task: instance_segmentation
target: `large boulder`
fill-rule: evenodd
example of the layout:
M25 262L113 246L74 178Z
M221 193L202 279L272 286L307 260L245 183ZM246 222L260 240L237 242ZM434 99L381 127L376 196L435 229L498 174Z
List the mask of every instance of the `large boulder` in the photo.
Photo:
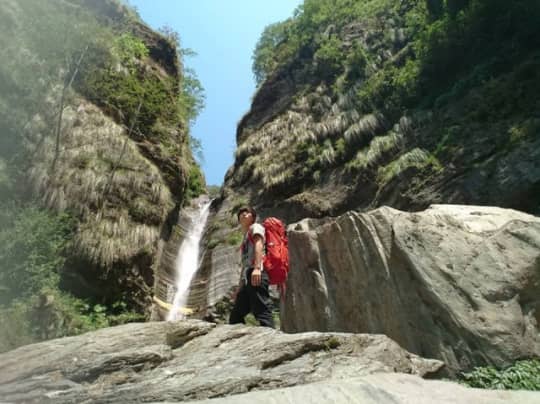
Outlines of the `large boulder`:
M2 401L27 403L138 402L183 401L226 396L256 390L264 390L305 384L327 380L342 380L378 372L400 372L424 376L438 371L443 365L441 361L424 359L406 351L384 335L377 335L311 332L300 334L287 334L267 328L239 326L222 326L194 320L183 322L155 322L125 325L101 330L74 337L63 338L26 346L0 355L0 396Z
M485 364L506 365L520 358L540 356L540 218L512 210L489 207L446 205L434 205L422 212L408 213L385 207L363 214L351 212L334 219L304 220L289 227L291 269L286 298L282 308L282 329L287 332L313 330L385 334L408 350L424 357L436 358L445 362L450 373Z
M278 404L282 403L339 404L361 403L366 404L434 404L477 403L502 404L537 404L540 399L540 393L523 391L504 391L473 389L445 381L423 380L417 376L391 373L378 373L359 378L340 380L333 380L286 388L282 388L270 391L258 391L217 399L199 401L195 403L218 404Z

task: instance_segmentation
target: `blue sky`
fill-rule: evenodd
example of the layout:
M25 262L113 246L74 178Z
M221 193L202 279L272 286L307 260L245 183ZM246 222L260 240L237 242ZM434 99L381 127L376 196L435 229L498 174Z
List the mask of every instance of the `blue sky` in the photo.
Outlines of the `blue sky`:
M203 147L204 161L202 166L208 185L221 185L226 171L233 164L233 154L236 147L235 137L237 124L241 118L249 109L255 86L251 67L253 50L264 28L269 24L280 21L292 16L294 10L303 0L130 0L129 3L135 6L144 21L156 29L165 25L170 26L180 34L183 47L193 49L198 55L186 61L186 65L194 69L205 89L206 97L206 107L197 120L192 129L192 135L200 139Z

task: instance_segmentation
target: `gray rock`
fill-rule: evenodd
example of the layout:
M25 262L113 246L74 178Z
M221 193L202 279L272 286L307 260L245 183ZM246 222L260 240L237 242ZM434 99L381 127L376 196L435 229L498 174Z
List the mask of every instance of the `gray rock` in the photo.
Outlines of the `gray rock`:
M193 320L185 322L130 324L89 333L79 336L59 339L26 346L0 355L0 397L7 402L101 403L124 402L182 401L226 396L256 390L265 390L329 380L347 379L377 372L403 372L422 376L437 372L443 365L440 361L424 359L409 353L385 336L377 335L314 332L299 334L286 334L269 328L237 326L218 326L200 321Z
M540 392L483 390L469 388L450 382L424 380L416 376L391 373L378 373L359 378L320 382L302 386L265 391L254 392L210 400L197 401L193 403L222 404L248 404L264 403L269 404L277 403L346 404L352 403L373 404L430 404L434 403L443 404L468 403L475 404L534 404L540 402Z
M306 330L384 333L408 350L422 356L444 360L451 372L484 364L507 365L519 358L540 356L540 218L516 211L490 207L435 205L422 213L406 213L385 207L363 214L351 212L337 218L322 221L304 220L289 228L291 268L286 299L282 309L282 329L288 332L297 332Z

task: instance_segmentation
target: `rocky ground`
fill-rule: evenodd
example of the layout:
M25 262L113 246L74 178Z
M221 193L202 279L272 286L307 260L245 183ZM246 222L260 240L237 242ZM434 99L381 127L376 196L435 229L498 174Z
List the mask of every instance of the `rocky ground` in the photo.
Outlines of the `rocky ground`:
M422 358L408 352L384 335L309 332L290 334L262 327L222 326L195 320L180 322L160 322L136 323L104 329L79 336L58 339L22 347L0 355L0 395L3 403L94 403L173 402L218 399L214 402L308 402L417 403L421 402L532 403L540 399L540 393L484 391L462 387L450 382L427 381L421 378L432 375L444 366L440 361Z

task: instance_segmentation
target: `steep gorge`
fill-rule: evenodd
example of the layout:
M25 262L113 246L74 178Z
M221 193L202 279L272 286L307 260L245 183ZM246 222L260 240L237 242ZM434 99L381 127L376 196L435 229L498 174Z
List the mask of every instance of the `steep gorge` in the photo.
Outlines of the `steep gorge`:
M292 271L285 302L281 306L282 329L290 334L261 328L231 327L196 321L131 324L24 347L1 355L7 365L0 378L0 390L10 399L67 402L93 400L169 401L213 398L304 384L300 389L275 391L283 397L301 394L357 394L372 400L410 398L402 384L415 384L418 397L454 397L455 390L473 400L538 400L536 393L480 393L403 375L363 376L382 371L430 375L441 370L450 376L479 364L503 365L540 355L540 229L539 224L540 146L538 25L540 7L533 1L502 2L488 1L396 1L309 0L285 25L287 32L276 44L276 63L265 74L248 113L238 125L236 158L214 207L203 246L205 254L188 303L195 316L222 323L226 318L229 292L238 279L238 233L235 214L241 204L254 204L261 216L276 215L289 222ZM176 107L183 74L174 41L150 30L132 12L112 0L54 0L59 18L84 17L86 30L115 39L112 50L92 42L85 48L76 36L74 58L81 65L55 66L50 76L65 80L81 67L61 109L61 126L55 126L63 81L25 94L24 75L12 67L33 54L29 70L43 64L36 44L18 49L5 43L4 53L13 60L0 68L1 85L11 90L0 92L2 143L0 189L40 200L40 209L69 213L74 223L73 242L66 249L61 273L62 287L106 305L121 303L149 315L152 295L165 299L173 275L170 269L184 234L188 200L200 191L189 182L195 167L189 146L188 118ZM27 0L4 2L0 21L24 37L24 13L37 4ZM38 290L41 311L54 307L54 295L46 288ZM493 205L532 213L487 207L438 205L419 213L434 203ZM35 99L33 108L12 108L17 97ZM510 15L503 29L475 36L485 28L500 22ZM267 400L263 391L239 398ZM8 158L10 154L32 158L22 162ZM40 321L64 321L49 314ZM39 339L57 337L54 329ZM503 38L495 48L488 43ZM466 42L473 51L462 51Z

